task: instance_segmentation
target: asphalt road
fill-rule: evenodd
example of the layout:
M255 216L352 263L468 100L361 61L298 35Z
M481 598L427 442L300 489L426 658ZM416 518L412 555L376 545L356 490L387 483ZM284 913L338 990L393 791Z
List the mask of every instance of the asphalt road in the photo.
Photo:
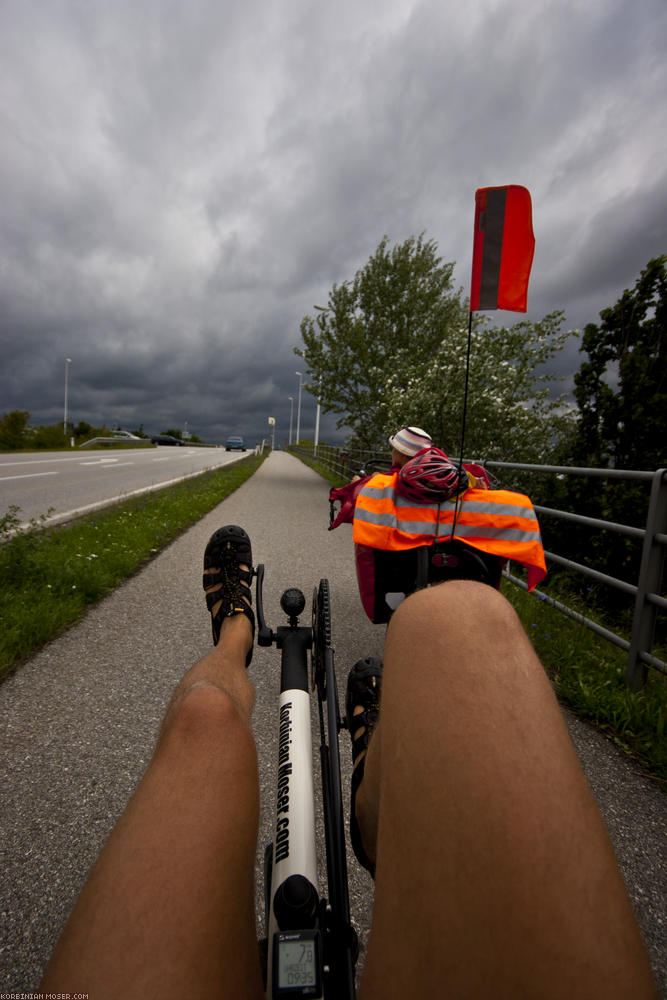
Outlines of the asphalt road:
M167 700L181 673L210 647L210 626L201 591L201 564L204 547L212 531L224 523L241 523L252 536L254 561L266 564L265 597L268 622L275 627L279 620L279 596L286 586L299 586L309 598L322 575L330 579L336 668L341 692L349 666L360 656L381 653L385 629L368 623L358 597L349 527L328 533L327 484L293 457L281 452L272 454L254 477L57 640L47 646L0 686L0 712L3 753L0 813L0 860L2 884L0 992L33 991L89 868L147 764ZM600 733L568 716L572 736L613 841L662 991L667 998L667 954L664 919L667 890L665 870L665 797L655 784L641 775ZM271 839L277 736L278 657L275 650L256 649L249 673L258 690L253 726L258 746L262 805L257 858L257 908L262 913L261 863L265 844ZM352 917L361 934L362 960L371 918L373 883L349 852ZM350 770L348 738L340 740L346 801Z
M158 447L82 450L47 453L0 453L0 514L5 513L11 504L20 507L19 516L24 523L33 518L39 518L53 508L49 521L65 520L75 514L130 495L138 491L157 487L239 459L245 453L217 448L199 448L192 446L156 446Z

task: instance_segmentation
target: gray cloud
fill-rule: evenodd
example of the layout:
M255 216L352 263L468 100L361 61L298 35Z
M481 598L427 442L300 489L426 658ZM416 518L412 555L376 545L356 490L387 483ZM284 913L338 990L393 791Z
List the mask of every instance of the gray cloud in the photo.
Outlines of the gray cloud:
M468 289L476 187L519 182L532 190L537 245L529 298L529 319L562 307L570 326L581 327L632 285L649 258L665 251L667 212L666 158L667 10L662 0L547 0L528 6L516 0L474 0L465 9L435 0L344 0L327 8L300 0L283 3L152 0L145 3L57 0L47 5L7 0L0 7L0 186L0 329L4 362L0 377L0 410L29 409L37 423L61 418L64 358L70 356L70 411L74 419L149 427L184 426L212 440L237 430L253 440L267 433L267 416L277 417L279 441L289 432L289 396L297 396L299 320L366 261L384 234L397 241L422 231L437 241L443 259L456 261L456 282ZM304 394L302 428L312 436L316 403ZM580 363L574 343L558 364L569 378ZM326 417L321 432L334 437L335 419ZM497 314L503 324L521 317Z

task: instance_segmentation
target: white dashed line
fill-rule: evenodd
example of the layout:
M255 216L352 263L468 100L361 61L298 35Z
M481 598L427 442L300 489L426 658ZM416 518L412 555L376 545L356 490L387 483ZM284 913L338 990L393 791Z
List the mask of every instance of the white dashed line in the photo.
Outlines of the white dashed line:
M51 472L46 472L30 474L26 474L11 476L1 477L0 481L5 481L29 478L34 478L39 477L50 476L60 474L56 471Z

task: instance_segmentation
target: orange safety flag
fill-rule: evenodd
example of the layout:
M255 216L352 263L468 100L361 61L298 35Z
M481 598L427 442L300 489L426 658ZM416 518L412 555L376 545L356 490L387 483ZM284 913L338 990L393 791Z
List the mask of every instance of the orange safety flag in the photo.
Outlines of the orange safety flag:
M532 223L532 209L530 192L524 187L515 185L477 189L475 197L475 221L470 312L489 309L500 309L521 312L527 312L527 292L535 245Z

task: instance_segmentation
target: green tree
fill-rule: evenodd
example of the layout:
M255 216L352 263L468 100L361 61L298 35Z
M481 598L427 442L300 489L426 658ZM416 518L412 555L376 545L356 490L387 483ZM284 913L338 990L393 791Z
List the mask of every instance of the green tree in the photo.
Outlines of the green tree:
M570 333L561 331L563 314L555 311L536 324L522 321L508 327L491 327L485 319L477 318L471 336L470 372L466 422L465 453L471 457L538 463L551 461L557 441L564 432L570 419L560 399L551 397L551 386L558 379L543 368L562 348ZM414 423L427 428L434 438L455 455L459 450L464 399L467 332L449 330L432 357L417 355L406 359L400 370L390 374L384 399L385 422L388 427Z
M70 433L66 437L63 432L63 423L61 422L52 425L40 425L35 428L31 442L31 446L37 449L43 449L56 450L69 447L70 439ZM72 425L68 425L70 430Z
M580 412L574 458L585 464L640 469L653 469L667 465L667 255L650 260L632 290L626 290L616 304L600 312L601 324L586 325L581 350L589 355L575 378L575 396Z
M586 325L581 350L588 355L575 376L575 393L579 414L567 464L589 467L610 467L645 470L667 467L667 255L650 260L631 290L625 290L616 304L600 312L601 323ZM648 498L647 484L611 480L570 477L559 485L559 494L551 505L601 519L638 527L645 526ZM593 533L579 525L549 524L550 545L556 551L630 583L636 583L641 553L641 543L613 532ZM627 605L627 599L610 587L603 599L606 607L616 613Z
M387 432L407 423L425 427L442 447L458 451L462 418L469 308L462 291L452 286L453 263L443 264L434 241L425 241L422 235L390 248L385 236L375 253L351 281L332 287L327 308L302 320L301 331L304 347L294 349L305 361L310 381L308 387L320 396L324 410L342 414L337 426L348 425L362 447L386 447ZM508 328L492 328L478 313L473 316L473 336L466 453L489 458L520 458L535 461L547 457L563 421L558 402L550 398L550 376L537 371L560 350L570 334L561 331L562 313L553 313L537 324L522 322Z
M6 450L16 450L22 448L25 444L25 433L27 422L30 417L30 412L16 410L4 414L0 419L0 448Z
M94 429L87 421L79 421L76 427L73 428L73 434L77 442L83 439L88 439L94 436Z
M452 276L454 265L441 263L434 240L425 241L423 234L388 249L388 237L384 237L374 254L353 279L334 286L328 297L328 306L315 317L308 315L301 321L301 333L305 347L294 350L305 361L310 382L306 387L319 394L324 410L342 414L337 424L351 427L359 441L368 448L386 442L386 408L384 402L388 377L399 370L416 353L429 358L435 355L447 331L465 328L466 316L460 293L454 290Z

